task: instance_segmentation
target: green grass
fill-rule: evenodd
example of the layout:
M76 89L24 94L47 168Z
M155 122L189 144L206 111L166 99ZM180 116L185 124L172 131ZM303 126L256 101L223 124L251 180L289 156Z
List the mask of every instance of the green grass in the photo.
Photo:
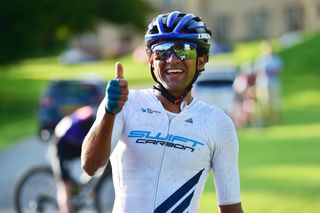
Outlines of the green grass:
M279 50L285 65L282 75L283 99L282 97L283 107L282 124L265 128L247 128L238 130L240 149L240 157L239 164L241 179L241 189L242 201L245 212L262 213L309 213L318 212L320 208L320 157L319 153L320 147L320 85L319 81L320 73L319 69L320 65L319 55L320 43L320 35L309 38L306 42L286 50ZM200 204L200 213L218 212L212 176L208 180ZM250 47L246 56L235 53L239 61L243 61L254 55L254 48Z
M320 145L320 123L316 124L282 125L261 129L247 129L239 130L240 146L240 159L239 163L241 180L241 191L243 206L246 212L271 213L279 213L290 212L294 213L305 212L317 212L320 207L320 159L319 155ZM213 212L218 212L216 205L216 199L211 176L207 182L205 190L200 203L200 213Z
M288 49L277 48L284 61L284 69L281 75L283 96L282 101L283 111L281 124L265 128L246 128L238 130L240 146L240 159L239 164L241 179L241 189L242 201L245 212L254 213L309 213L318 212L320 208L320 112L319 54L320 44L320 34L309 37L305 42ZM36 116L37 100L49 78L71 78L83 75L99 75L105 80L113 78L115 60L102 61L95 63L72 66L64 66L59 64L57 58L46 58L35 60L27 60L9 67L0 67L0 96L1 100L0 111L0 149L3 149L21 137L36 133ZM129 86L134 86L142 84L150 84L152 81L146 64L133 63L131 59L129 57L120 59L124 67L124 76L129 82ZM227 56L218 56L211 58L210 64L216 61L232 61L238 64L253 58L257 55L259 42L252 42L237 45L234 52ZM216 197L211 174L207 182L200 204L200 213L218 212Z

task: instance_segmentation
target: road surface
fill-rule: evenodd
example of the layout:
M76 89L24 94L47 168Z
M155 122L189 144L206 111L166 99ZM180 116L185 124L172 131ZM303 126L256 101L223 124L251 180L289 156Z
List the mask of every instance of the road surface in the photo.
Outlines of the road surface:
M40 141L35 137L31 137L19 142L12 146L6 150L0 151L0 209L0 213L14 213L13 204L13 194L14 186L18 178L25 170L33 165L49 164L48 160L46 159L47 145L46 143Z

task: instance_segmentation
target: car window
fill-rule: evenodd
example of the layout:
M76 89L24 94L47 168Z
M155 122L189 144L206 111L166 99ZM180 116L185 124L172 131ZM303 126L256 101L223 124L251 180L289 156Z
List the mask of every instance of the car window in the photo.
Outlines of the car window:
M99 89L96 85L88 84L73 83L63 82L59 82L59 83L51 85L50 89L49 87L48 95L52 97L63 98L69 97L71 96L81 98L86 98L92 96L97 96L101 93Z
M229 80L201 80L203 81L199 81L195 84L197 84L197 86L202 87L232 87L233 83L233 81Z

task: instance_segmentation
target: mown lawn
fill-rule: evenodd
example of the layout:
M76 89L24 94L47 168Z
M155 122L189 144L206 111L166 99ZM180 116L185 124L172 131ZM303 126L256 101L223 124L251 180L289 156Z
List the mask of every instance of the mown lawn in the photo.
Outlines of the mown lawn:
M319 35L312 38L307 42L286 50L280 52L285 64L284 70L282 74L283 90L283 108L282 123L278 125L266 128L247 128L238 130L240 145L240 160L239 165L240 169L241 181L242 202L245 212L254 213L312 213L319 212L320 206L320 97L320 62L319 58L320 40ZM218 212L213 184L211 178L207 183L204 194L201 199L200 208L200 213Z
M283 112L281 124L265 128L247 128L238 130L240 145L240 159L239 163L241 178L242 201L245 212L250 213L312 213L319 212L320 206L320 106L320 70L319 50L320 46L320 34L309 38L306 42L285 50L279 50L285 65L282 75L283 97ZM67 78L84 75L99 75L105 80L113 78L115 60L103 61L95 63L72 66L61 66L56 57L47 59L28 60L18 64L0 68L0 150L5 148L20 138L29 135L34 135L36 131L36 118L37 100L46 84L47 79L60 77ZM124 75L131 85L151 84L152 80L145 64L132 63L131 58L122 58L124 69ZM201 213L218 212L212 177L209 178L199 207ZM231 56L237 64L251 58L257 54L258 42L239 45ZM226 57L213 57L211 61L217 60L230 59L230 55Z
M320 124L302 124L300 125L284 125L272 127L265 129L248 129L239 131L240 145L240 161L241 189L243 206L246 212L263 213L284 213L289 212L295 213L306 212L304 213L318 212L320 205L320 159L319 155L320 145ZM204 194L201 201L200 207L200 213L213 212L217 212L216 201L212 179L208 179Z

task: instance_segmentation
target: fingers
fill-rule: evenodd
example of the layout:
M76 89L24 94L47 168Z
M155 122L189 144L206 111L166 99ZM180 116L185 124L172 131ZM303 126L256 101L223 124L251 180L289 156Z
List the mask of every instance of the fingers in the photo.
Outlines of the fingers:
M118 81L118 85L122 88L128 88L128 82L126 80L122 79L121 79Z
M115 71L116 79L120 79L118 81L118 85L119 85L121 89L120 92L121 96L128 95L128 84L126 80L124 80L123 71L123 67L121 63L119 62L118 61L115 65L115 69L116 69ZM122 100L124 99L119 99Z
M117 62L115 66L115 75L116 79L122 79L123 77L123 68L121 63L119 62Z
M118 81L118 85L123 88L128 87L128 85L127 81L123 80L124 79L123 72L123 67L121 63L119 62L118 61L115 65L115 79L119 79Z
M128 89L128 85L127 81L123 78L123 68L121 63L118 61L115 65L115 79L109 81L107 86L106 89L106 110L112 114L117 114L122 108L125 104L128 99L129 90Z
M117 79L119 80L112 80L108 81L110 82L109 84L114 87L127 88L128 86L128 82L126 80L122 79Z

